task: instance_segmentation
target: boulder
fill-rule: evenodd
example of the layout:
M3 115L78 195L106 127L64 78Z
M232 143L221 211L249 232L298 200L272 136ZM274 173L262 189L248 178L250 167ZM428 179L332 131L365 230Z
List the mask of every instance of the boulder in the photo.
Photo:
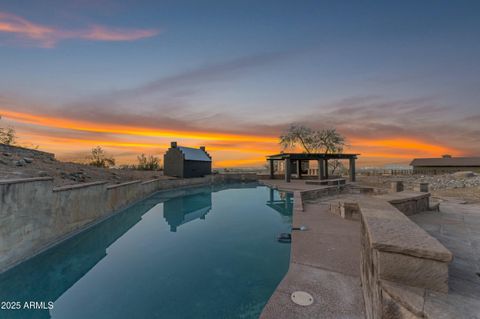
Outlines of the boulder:
M25 157L22 159L27 163L32 163L33 162L33 158Z
M14 162L16 166L25 166L26 163L25 160L21 159L22 160L18 160Z
M470 171L460 171L452 174L455 178L459 179L466 178L470 178L475 176L476 174L474 172Z

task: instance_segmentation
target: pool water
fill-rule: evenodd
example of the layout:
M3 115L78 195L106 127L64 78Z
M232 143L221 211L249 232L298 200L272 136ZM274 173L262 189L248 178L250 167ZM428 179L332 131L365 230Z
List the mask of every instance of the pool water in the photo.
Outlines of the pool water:
M25 301L37 301L36 307L45 309L0 310L0 318L58 318L75 319L116 318L256 318L287 271L291 245L277 242L278 233L291 231L292 195L253 184L235 184L158 193L142 201L36 257L0 275L0 301L20 301L23 309ZM53 302L53 309L48 309L48 301Z

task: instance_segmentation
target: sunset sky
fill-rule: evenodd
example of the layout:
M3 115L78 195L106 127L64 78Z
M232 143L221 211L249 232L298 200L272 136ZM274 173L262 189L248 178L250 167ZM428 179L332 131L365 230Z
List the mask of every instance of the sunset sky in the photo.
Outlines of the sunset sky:
M335 127L348 138L349 152L361 153L359 166L406 164L414 157L435 157L446 154L480 157L480 1L296 1L266 0L196 1L32 0L0 1L0 127L15 127L21 144L56 153L59 159L82 160L93 146L101 145L121 163L130 163L141 153L161 156L173 139L182 145L195 147L205 145L213 157L215 167L262 166L266 155L279 152L278 137L290 123L301 123L316 128Z

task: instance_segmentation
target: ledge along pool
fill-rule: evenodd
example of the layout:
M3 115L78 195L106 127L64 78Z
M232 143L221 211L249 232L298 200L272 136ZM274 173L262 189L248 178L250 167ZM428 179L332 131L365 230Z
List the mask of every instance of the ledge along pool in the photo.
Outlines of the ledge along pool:
M276 241L279 233L291 231L292 196L255 184L231 184L157 193L35 257L0 275L0 300L3 306L20 309L0 309L0 318L64 318L69 319L176 318L256 318L289 268L290 245ZM48 302L53 302L53 308L49 309Z

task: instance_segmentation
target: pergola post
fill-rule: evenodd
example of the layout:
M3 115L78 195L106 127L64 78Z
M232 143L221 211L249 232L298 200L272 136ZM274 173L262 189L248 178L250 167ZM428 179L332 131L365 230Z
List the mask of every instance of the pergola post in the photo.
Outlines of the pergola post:
M320 180L324 179L325 173L324 174L325 170L324 160L323 159L321 160L317 160L318 164L318 179Z
M291 163L290 158L286 158L284 161L285 165L284 172L285 170L285 182L290 182L291 178Z
M269 160L269 164L270 174L269 172L270 179L274 179L274 162L273 160Z
M356 180L355 161L355 158L350 158L349 161L349 170L350 180L351 182L355 182Z
M324 161L325 165L324 169L325 169L324 173L325 179L328 179L329 177L328 169L329 171L328 164L328 159L325 159Z
M300 179L301 179L301 160L297 160L297 166L296 168L297 170L296 175L297 173L297 178Z

